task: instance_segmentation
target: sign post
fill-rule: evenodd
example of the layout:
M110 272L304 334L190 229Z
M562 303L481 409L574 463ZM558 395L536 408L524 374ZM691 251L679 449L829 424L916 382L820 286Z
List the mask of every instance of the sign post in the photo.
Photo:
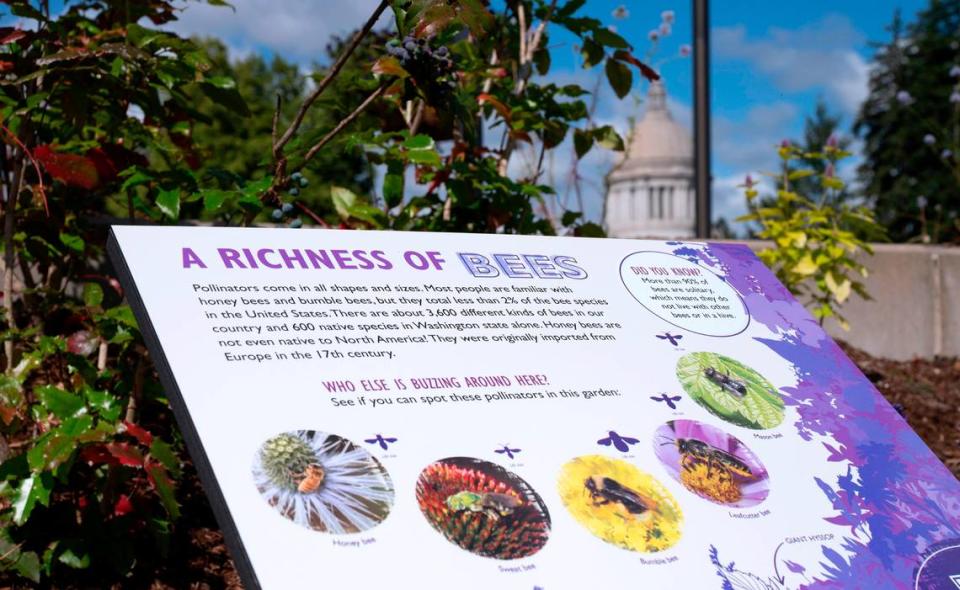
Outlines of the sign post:
M428 589L733 588L949 588L960 571L960 485L804 310L744 245L422 233L114 226L109 249L246 587L272 589L322 585L362 589L404 586Z

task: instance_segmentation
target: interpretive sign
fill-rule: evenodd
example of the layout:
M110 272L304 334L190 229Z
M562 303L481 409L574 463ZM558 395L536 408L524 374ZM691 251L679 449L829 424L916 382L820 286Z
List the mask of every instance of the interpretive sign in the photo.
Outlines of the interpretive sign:
M795 588L953 589L960 578L960 485L812 318L745 246L731 244L327 230L115 227L109 248L247 588L590 589L657 588L760 590Z

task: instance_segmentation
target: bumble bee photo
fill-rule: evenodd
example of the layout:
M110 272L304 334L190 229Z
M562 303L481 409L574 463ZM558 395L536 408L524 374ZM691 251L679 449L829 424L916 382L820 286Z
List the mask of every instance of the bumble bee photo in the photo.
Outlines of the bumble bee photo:
M622 548L642 553L653 553L666 550L678 542L682 534L683 516L679 505L670 493L657 479L626 461L598 455L576 457L564 465L559 476L558 489L564 505L577 522L598 538Z
M320 532L338 535L365 531L374 527L387 518L394 501L394 487L390 476L380 462L369 453L352 442L336 435L312 430L299 430L279 434L263 442L255 457L252 469L253 480L262 497L277 513L299 525Z
M715 503L735 507L744 508L754 506L764 501L769 493L769 476L766 469L753 452L738 439L711 425L692 420L674 420L663 425L656 432L654 440L654 452L672 477L694 494Z
M520 559L534 555L547 543L550 533L551 521L548 509L539 495L519 476L493 463L475 458L455 457L434 462L422 471L416 485L416 495L421 511L432 527L452 543L477 555L504 560Z

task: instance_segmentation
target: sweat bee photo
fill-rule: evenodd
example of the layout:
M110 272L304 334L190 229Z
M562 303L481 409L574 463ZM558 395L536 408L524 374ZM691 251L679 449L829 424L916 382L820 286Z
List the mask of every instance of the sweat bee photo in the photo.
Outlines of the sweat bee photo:
M690 491L713 502L729 506L746 507L758 504L765 499L769 491L768 473L753 453L738 439L712 426L692 420L677 420L669 422L658 429L655 438L655 452L670 474Z
M527 557L539 551L548 540L551 525L550 516L544 502L529 484L511 471L491 462L468 457L453 457L433 462L421 472L416 488L417 499L421 512L434 529L452 543L477 555L499 559L517 559Z

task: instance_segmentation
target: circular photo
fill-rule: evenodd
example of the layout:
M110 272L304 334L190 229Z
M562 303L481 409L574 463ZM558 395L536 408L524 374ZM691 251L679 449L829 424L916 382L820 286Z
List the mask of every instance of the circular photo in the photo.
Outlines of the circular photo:
M719 354L707 352L698 352L685 355L677 363L676 374L686 393L699 404L718 417L733 424L756 430L776 428L783 421L785 404L776 388L760 374L736 360Z
M538 552L547 542L551 525L549 513L541 498L522 478L495 464L475 458L455 457L434 462L423 470L416 485L416 495L421 511L433 527L451 542L463 549L481 556L507 560L528 557Z
M765 468L757 458L740 440L712 426L692 420L676 420L666 423L657 430L654 438L655 452L672 477L693 493L718 504L742 508L754 506L764 501L769 493L769 477Z
M261 495L278 513L300 525L317 531L335 534L357 533L374 527L386 518L393 504L395 492L390 476L378 460L365 450L345 438L325 432L303 430L283 433L266 440L256 454L252 469L254 481Z
M629 550L646 553L662 551L671 547L680 539L683 516L678 504L666 488L652 476L625 461L597 455L574 458L562 467L558 483L559 493L565 506L574 518L594 535L607 542Z

